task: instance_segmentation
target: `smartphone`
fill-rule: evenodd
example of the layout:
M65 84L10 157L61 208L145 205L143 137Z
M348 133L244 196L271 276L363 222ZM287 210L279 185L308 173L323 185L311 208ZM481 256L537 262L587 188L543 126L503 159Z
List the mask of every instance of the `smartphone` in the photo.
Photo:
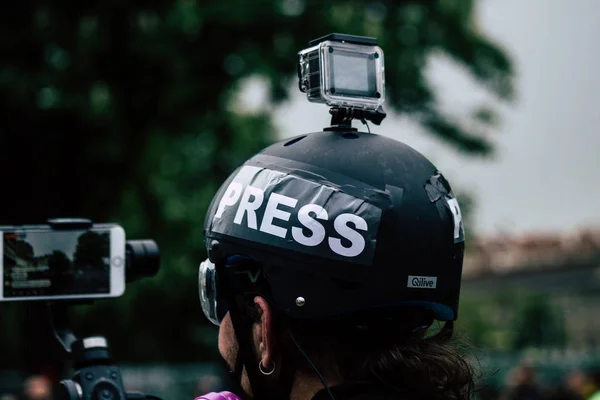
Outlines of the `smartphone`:
M91 229L81 230L54 230L48 225L0 226L0 276L2 280L0 287L0 301L11 301L108 298L121 296L125 290L125 230L116 224L94 224Z

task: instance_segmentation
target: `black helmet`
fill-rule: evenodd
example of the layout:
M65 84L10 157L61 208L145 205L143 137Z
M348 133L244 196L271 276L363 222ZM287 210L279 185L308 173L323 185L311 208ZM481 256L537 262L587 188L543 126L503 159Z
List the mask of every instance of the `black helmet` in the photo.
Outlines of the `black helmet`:
M269 287L275 309L293 318L311 318L330 317L378 308L410 306L431 310L438 321L456 320L463 260L464 238L460 209L448 182L430 161L409 146L386 137L344 129L333 129L285 140L268 147L247 161L230 176L215 196L207 214L204 228L209 257L200 267L201 298L205 314L216 323L227 309L219 310L216 291L215 264L233 264L239 256L260 264L260 272ZM248 273L249 281L256 281L256 277ZM239 285L227 290L244 290Z

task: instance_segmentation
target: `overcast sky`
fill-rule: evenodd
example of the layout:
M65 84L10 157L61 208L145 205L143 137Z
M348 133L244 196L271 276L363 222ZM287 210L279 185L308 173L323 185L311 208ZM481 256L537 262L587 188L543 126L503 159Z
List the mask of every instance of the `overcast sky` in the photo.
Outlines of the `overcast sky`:
M506 49L514 61L518 75L517 80L518 100L513 104L499 107L502 123L494 133L498 156L491 160L466 158L420 130L417 126L396 116L389 116L380 127L372 127L372 131L393 137L414 147L430 158L449 179L457 191L463 189L473 193L477 201L474 227L480 233L491 234L500 232L517 233L559 231L571 231L585 227L600 227L600 22L600 0L480 0L478 18L481 29ZM448 109L464 114L483 101L497 103L478 88L460 68L443 59L431 60L428 74ZM284 137L320 130L330 122L326 107L308 103L304 95L294 90L290 101L278 108L276 118L277 124Z

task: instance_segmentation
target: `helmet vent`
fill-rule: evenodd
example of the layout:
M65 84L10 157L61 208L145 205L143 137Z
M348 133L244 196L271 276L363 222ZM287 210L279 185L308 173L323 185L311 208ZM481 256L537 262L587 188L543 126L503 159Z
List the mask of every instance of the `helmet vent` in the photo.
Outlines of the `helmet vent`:
M348 139L356 139L360 136L359 135L353 132L345 132L341 135L345 138Z
M289 141L284 144L284 147L290 146L298 142L306 137L308 135L304 135L304 136L297 137Z

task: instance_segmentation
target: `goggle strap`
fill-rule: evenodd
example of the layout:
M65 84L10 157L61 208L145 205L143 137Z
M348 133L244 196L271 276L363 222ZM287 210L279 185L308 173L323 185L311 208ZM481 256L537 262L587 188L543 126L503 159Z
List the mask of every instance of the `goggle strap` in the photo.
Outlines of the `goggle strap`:
M254 352L254 347L252 341L252 322L243 318L241 314L241 309L244 305L240 303L233 292L225 289L230 288L228 276L223 269L226 267L221 263L217 263L216 268L222 286L225 290L230 315L235 334L238 342L238 352L237 357L246 370L254 398L261 399L267 399L271 397L268 390L262 385L261 376L258 366L258 362L254 361L259 359ZM238 361L236 359L236 371Z

